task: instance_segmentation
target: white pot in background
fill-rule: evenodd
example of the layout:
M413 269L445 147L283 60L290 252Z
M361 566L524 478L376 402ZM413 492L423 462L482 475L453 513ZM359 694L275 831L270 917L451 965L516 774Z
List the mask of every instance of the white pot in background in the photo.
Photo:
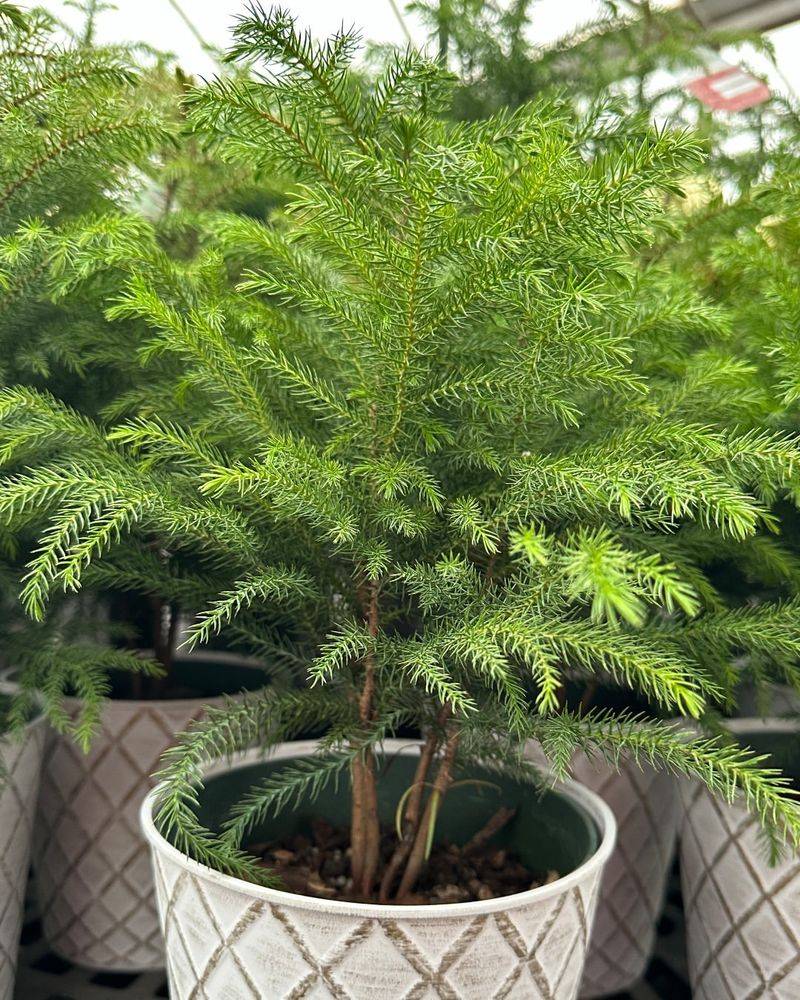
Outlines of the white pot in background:
M554 883L512 896L481 902L423 906L363 904L317 899L261 887L222 874L198 864L171 846L156 830L152 816L158 790L150 794L141 809L144 832L151 845L160 912L166 941L171 1000L207 997L234 1000L287 997L342 998L349 1000L398 1000L402 998L465 1000L529 1000L533 997L572 1000L577 992L602 869L613 847L615 823L610 810L593 793L569 781L557 789L595 828L599 842L586 861ZM278 746L269 760L287 760L311 754L314 743L297 743ZM219 764L209 775L235 774L262 759L253 751L236 764ZM418 751L406 741L386 741L385 753L412 756Z
M18 948L22 922L31 843L42 759L46 737L46 728L43 716L39 716L28 724L19 735L7 735L0 737L0 1000L12 1000ZM6 685L1 685L0 691L8 691Z
M580 991L580 998L594 998L628 990L645 972L654 946L657 922L663 907L668 876L675 848L679 817L679 804L675 780L671 774L646 765L639 766L626 757L621 760L619 772L581 754L573 763L573 777L597 794L613 811L618 827L616 847L607 864L600 889L595 922Z
M157 700L110 700L103 706L100 729L87 755L68 737L53 733L44 762L34 843L34 865L39 906L44 936L52 950L75 964L108 971L135 972L161 968L165 965L148 850L139 828L138 813L164 751L174 743L175 736L203 714L205 707L224 704L223 696ZM241 691L242 658L220 653L178 661L180 669L194 669L199 664L218 670L218 690ZM68 711L77 712L78 702L68 702ZM264 676L250 668L249 675Z
M796 1000L800 995L800 856L787 857L775 867L768 866L758 823L738 800L730 805L709 793L700 783L685 781L679 785L684 814L681 832L681 875L687 930L687 947L690 978L694 1000L723 1000L732 999ZM782 720L738 719L726 725L747 745L753 740L754 748L764 749L763 740L782 736L800 741L800 723Z
M584 1000L626 991L643 975L651 957L656 934L656 924L663 906L669 872L674 853L680 810L674 778L668 773L645 765L641 767L624 755L617 770L584 754L575 754L571 766L573 778L597 794L610 808L617 822L616 844L607 864L600 889L595 920L579 995ZM548 765L539 745L531 741L525 754L543 767Z

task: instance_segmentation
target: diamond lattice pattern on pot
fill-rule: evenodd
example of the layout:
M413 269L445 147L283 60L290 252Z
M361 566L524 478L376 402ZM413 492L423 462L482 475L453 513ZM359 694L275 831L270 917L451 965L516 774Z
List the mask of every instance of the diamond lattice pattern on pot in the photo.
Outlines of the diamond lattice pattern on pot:
M379 918L317 911L260 899L189 871L158 851L154 856L157 891L165 928L171 996L176 1000L257 1000L264 997L352 1000L565 1000L575 997L597 890L597 876L564 892L528 906L510 904L508 910L449 920Z
M162 752L174 742L175 735L203 712L199 701L154 706L113 701L104 708L101 730L86 756L70 738L55 736L43 772L34 852L38 896L44 932L54 950L74 962L96 968L135 971L163 967L164 960L147 846L139 830L138 809L153 783L151 774L157 770Z
M695 1000L754 1000L759 997L774 1000L796 1000L800 995L800 859L793 857L771 868L767 863L758 824L739 804L728 805L709 794L702 786L686 783L680 787L685 813L681 847L681 870L687 925L687 945L691 983Z
M12 1000L19 938L24 907L24 898L40 771L46 734L42 719L27 728L19 740L8 737L0 740L0 1000Z
M621 759L619 772L579 754L573 763L573 776L600 796L612 809L618 824L617 843L604 872L580 994L583 998L603 996L628 989L644 973L653 949L656 923L663 904L668 872L674 851L678 819L678 802L673 776L645 765L640 766L626 758Z

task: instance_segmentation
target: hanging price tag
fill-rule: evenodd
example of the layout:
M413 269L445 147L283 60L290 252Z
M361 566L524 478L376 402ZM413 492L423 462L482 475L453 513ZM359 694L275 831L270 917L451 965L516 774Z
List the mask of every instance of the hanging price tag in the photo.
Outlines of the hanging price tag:
M765 102L771 97L770 90L766 84L739 66L725 66L709 74L687 82L685 89L707 107L716 110L732 112L742 111Z

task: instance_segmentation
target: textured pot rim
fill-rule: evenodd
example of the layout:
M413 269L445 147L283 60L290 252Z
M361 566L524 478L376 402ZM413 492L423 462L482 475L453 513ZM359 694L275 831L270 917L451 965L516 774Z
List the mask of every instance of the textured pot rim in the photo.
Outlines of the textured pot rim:
M591 819L597 827L599 842L593 854L574 870L556 881L524 892L483 901L441 904L411 905L348 902L310 897L254 884L222 873L190 858L171 844L157 830L153 816L155 802L165 786L162 782L146 796L140 809L140 824L145 837L155 851L168 857L186 871L231 891L235 891L272 904L334 914L378 918L441 920L463 918L501 911L541 902L567 892L599 869L601 873L616 844L617 824L611 809L598 795L575 781L565 780L556 785L557 791ZM206 778L265 760L263 751L257 748L249 750L232 761L216 761L203 772ZM316 740L279 743L266 757L272 759L308 756L319 746ZM420 741L393 739L383 742L386 752L409 753L420 745Z
M196 706L214 706L237 700L246 695L257 696L263 688L245 691L238 689L211 696L198 696L190 698L158 699L136 699L105 697L102 712L119 712L130 713L148 709L163 712L176 709L187 710ZM224 668L225 664L249 669L264 674L264 688L269 687L269 675L258 660L225 651L215 652L203 652L182 654L174 658L178 660L200 659L210 661L218 661ZM5 684L15 686L16 667L8 667L0 672L0 685ZM64 697L62 703L67 709L80 707L82 701L79 697ZM136 650L140 655L145 656L152 651L144 650Z
M742 735L750 732L795 733L800 732L800 719L773 717L743 717L724 720L724 728L736 735ZM745 796L741 790L737 790L734 798L730 804L735 804L749 812ZM698 786L702 788L707 796L714 797L714 793L697 777L691 780ZM682 799L684 795L685 782L679 782L679 791ZM688 811L684 802L684 815Z
M763 731L792 733L800 731L800 720L791 718L773 717L762 718L755 716L725 720L724 727L733 733L740 734Z

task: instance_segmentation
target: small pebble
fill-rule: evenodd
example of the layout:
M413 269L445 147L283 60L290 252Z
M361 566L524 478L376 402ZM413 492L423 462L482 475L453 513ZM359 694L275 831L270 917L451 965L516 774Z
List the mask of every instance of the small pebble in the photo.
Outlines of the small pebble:
M336 894L335 888L323 882L317 874L313 874L308 877L307 884L308 890L316 896L327 898L333 898Z
M491 866L496 870L500 870L505 866L507 858L507 851L504 849L497 849L488 859Z
M468 898L468 894L465 889L454 884L442 886L437 886L434 892L437 899L442 903L461 902Z

